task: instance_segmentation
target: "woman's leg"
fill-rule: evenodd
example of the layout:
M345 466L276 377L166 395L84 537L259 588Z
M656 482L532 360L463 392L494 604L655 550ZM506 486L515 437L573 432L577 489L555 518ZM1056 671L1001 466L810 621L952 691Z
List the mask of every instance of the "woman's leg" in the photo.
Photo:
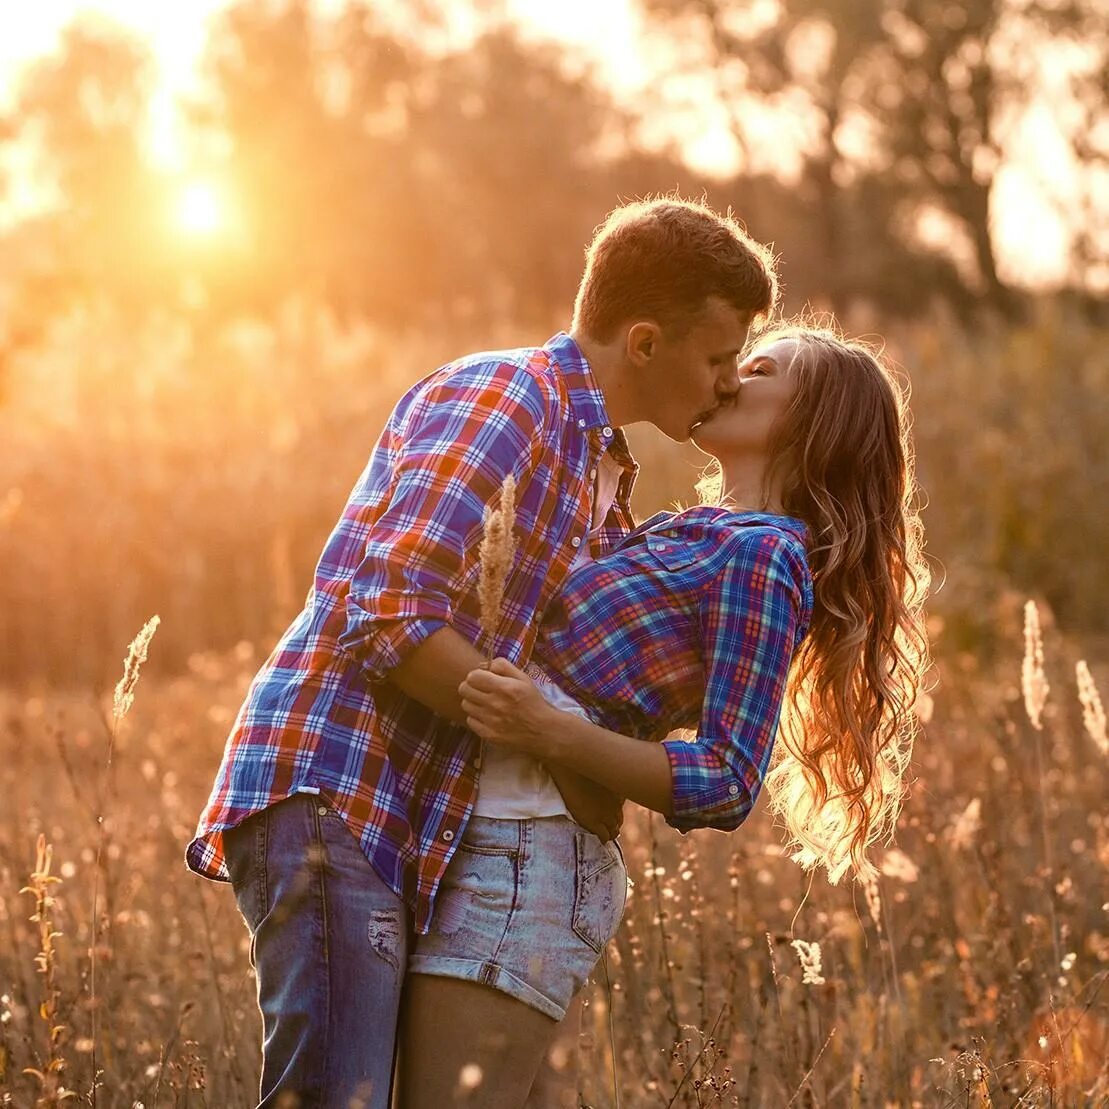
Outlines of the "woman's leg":
M398 1109L461 1105L522 1108L537 1072L573 996L580 990L620 920L626 894L626 871L617 845L606 845L565 816L514 820L472 817L444 876L428 934L416 937L404 989L400 1035Z
M581 1034L585 991L579 989L567 1007L566 1016L557 1026L553 1040L537 1071L525 1109L577 1109L578 1103Z
M415 973L407 979L401 1017L397 1109L444 1109L455 1106L480 1106L484 1109L519 1109L524 1105L540 1064L558 1028L558 1022L505 992L462 979Z

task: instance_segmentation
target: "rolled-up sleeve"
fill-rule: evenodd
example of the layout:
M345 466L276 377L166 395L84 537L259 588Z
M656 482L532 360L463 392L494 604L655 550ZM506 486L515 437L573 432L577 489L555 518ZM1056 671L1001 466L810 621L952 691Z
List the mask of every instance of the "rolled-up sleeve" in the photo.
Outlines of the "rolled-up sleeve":
M701 614L706 688L701 720L694 740L668 739L663 741L672 768L673 812L667 822L684 833L700 826L732 831L744 821L752 809L764 779L778 725L796 642L806 629L812 591L801 545L773 531L745 535L703 599Z
M339 645L358 659L368 680L380 680L433 632L451 623L453 607L467 570L467 553L477 551L485 508L495 500L506 474L512 473L522 488L534 471L542 447L561 410L554 386L526 368L512 363L485 363L460 369L427 387L395 429L396 446L389 503L367 530L362 561L355 571L346 601L346 623Z

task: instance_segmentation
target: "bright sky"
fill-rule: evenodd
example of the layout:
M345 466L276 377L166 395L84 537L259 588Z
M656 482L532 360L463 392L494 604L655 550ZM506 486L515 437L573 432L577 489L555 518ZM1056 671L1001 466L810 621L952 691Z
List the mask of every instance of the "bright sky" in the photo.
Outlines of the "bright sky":
M150 46L159 73L152 107L148 143L153 158L168 171L185 170L176 97L196 89L199 62L212 21L227 6L228 0L47 0L17 5L17 0L0 0L0 98L0 107L8 103L17 80L29 61L55 50L61 29L80 14L106 18L133 31ZM659 85L642 48L642 21L634 0L502 0L509 14L517 17L527 35L573 46L583 61L595 63L618 97L631 100L649 84ZM1000 243L1011 248L1009 264L1016 262L1022 276L1050 281L1062 276L1064 231L1058 199L1053 204L1045 197L1044 158L1023 166L1010 166L999 176L995 193L995 227ZM666 86L687 106L660 126L681 137L687 160L699 170L724 173L736 165L737 152L723 110L710 91L694 81ZM35 184L16 159L8 159L15 176L4 215L8 221L35 204ZM796 162L791 143L781 141L783 121L766 118L771 134L755 136L754 149L778 153L777 169L789 172ZM456 41L470 37L475 30L472 20L458 16L451 31ZM1030 229L1039 245L1038 257L1014 259L1011 252L1027 246ZM326 16L344 8L346 0L315 0L315 8ZM404 7L379 4L382 13L404 12ZM1040 136L1032 148L1044 149ZM452 10L466 12L466 4Z

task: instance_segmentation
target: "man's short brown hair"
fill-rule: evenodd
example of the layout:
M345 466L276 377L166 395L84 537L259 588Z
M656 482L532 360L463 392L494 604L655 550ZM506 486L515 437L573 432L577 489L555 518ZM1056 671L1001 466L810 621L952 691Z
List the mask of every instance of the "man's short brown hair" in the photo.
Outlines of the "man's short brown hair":
M600 343L612 340L620 324L637 319L653 319L668 333L680 338L703 311L707 297L718 296L738 310L768 316L775 306L778 291L774 257L766 247L752 240L730 211L723 216L701 203L668 196L628 203L613 210L597 230L587 252L587 263L575 302L574 326Z

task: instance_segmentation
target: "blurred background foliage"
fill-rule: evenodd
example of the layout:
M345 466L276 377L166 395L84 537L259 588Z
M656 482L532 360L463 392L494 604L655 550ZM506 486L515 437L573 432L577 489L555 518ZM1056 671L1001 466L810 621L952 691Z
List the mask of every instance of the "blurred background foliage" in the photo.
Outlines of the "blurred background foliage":
M65 31L58 51L28 68L0 125L0 152L32 149L44 204L0 230L0 676L5 682L108 682L131 635L153 611L164 617L153 664L176 668L194 651L269 642L300 605L321 545L397 396L414 380L466 350L539 343L567 324L590 233L619 200L675 189L734 211L781 255L786 310L835 310L847 331L881 336L910 380L930 549L946 582L934 601L938 648L990 653L998 610L1015 591L1040 597L1074 633L1103 635L1109 596L1109 356L1106 342L1109 222L1109 20L1097 0L864 0L641 0L645 32L659 44L659 79L630 101L570 49L529 38L499 3L411 4L401 25L388 5L352 2L323 16L305 1L233 3L214 26L205 61L205 89L187 104L190 180L158 167L143 146L153 72L142 42L107 24L78 21ZM693 168L679 141L656 134L663 92L685 83L725 118L738 169L711 173ZM999 233L1006 168L1038 142L1069 183L1051 218ZM636 507L644 513L691 496L698 455L635 428L643 474ZM475 32L459 43L443 32L445 9L467 8ZM1047 238L1066 263L1046 279L1033 271ZM1051 139L1028 124L1048 113Z

